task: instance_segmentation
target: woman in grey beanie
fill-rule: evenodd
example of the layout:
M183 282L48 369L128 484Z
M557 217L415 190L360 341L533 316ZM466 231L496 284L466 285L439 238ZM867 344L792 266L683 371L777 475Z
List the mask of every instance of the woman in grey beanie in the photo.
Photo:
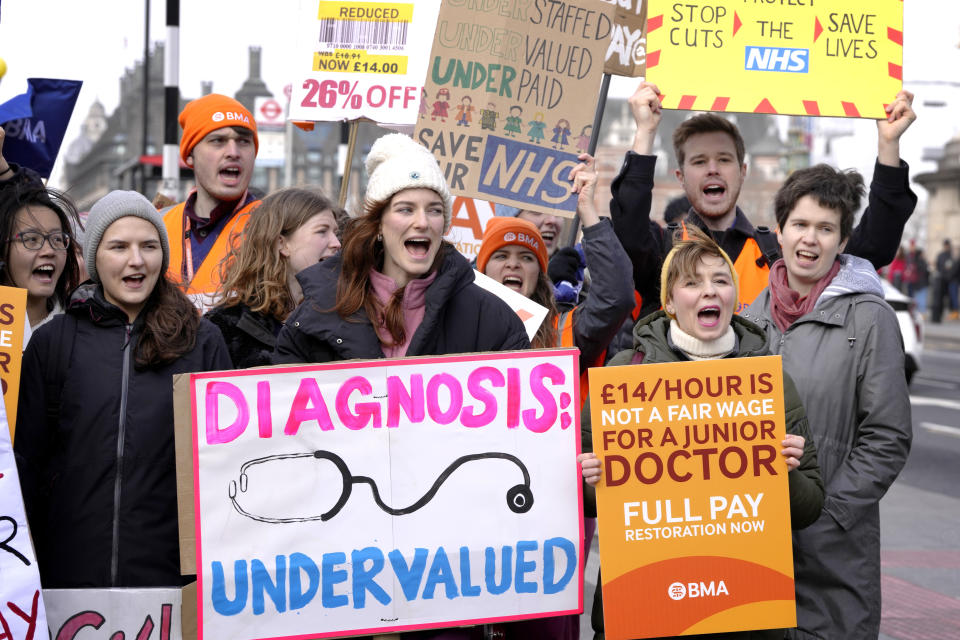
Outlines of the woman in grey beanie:
M212 324L200 318L190 300L166 276L169 249L163 221L147 199L132 191L112 191L89 210L84 253L91 280L72 293L66 311L35 332L24 355L15 447L25 502L43 583L54 588L180 586L173 430L172 376L181 373L232 368L222 336Z

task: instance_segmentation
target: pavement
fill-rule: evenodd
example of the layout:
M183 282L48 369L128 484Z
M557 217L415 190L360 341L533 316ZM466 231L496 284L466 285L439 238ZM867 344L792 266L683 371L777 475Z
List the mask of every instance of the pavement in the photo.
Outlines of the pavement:
M960 637L960 551L957 544L957 528L960 523L960 499L919 489L900 483L895 483L880 503L882 549L881 553L882 591L883 602L880 640L938 640ZM923 523L923 526L904 526L904 523Z
M934 323L930 321L929 316L925 318L924 329L924 333L925 349L937 348L940 346L947 347L960 345L960 319L955 319L949 318L949 314L944 314L940 323Z
M960 547L957 536L960 529L960 499L896 482L880 503L882 548L881 559L883 606L880 640L938 640L948 638L960 638ZM952 318L947 311L939 323L933 323L926 316L924 328L924 351L929 352L960 352L960 319ZM911 526L907 523L923 523L919 526Z

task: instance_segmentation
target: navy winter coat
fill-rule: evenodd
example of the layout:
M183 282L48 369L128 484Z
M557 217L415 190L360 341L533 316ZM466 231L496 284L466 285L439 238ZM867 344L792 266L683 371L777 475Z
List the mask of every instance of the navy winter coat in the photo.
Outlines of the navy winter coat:
M135 367L135 347L143 327L142 313L131 326L125 313L105 300L100 286L88 284L75 291L65 314L57 316L34 333L24 355L14 447L43 588L180 586L178 520L175 471L172 375L181 373L231 368L231 362L220 332L207 320L201 320L195 348L168 365L142 370ZM54 401L59 388L60 410L48 417L47 406ZM69 355L69 364L62 376L48 375L48 370L59 368Z

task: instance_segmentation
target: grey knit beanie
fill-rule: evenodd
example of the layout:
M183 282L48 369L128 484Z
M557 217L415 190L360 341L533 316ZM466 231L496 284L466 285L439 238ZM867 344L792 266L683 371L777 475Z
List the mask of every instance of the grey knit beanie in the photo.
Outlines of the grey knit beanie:
M383 136L375 141L365 161L365 165L369 176L364 202L366 211L386 202L395 194L405 189L426 188L431 189L440 195L444 204L444 234L449 230L452 218L452 210L453 198L435 157L429 150L406 135L398 133L391 133Z
M88 214L85 231L84 258L87 270L94 282L101 283L96 268L96 254L105 231L114 221L127 216L133 216L141 218L151 223L157 228L163 253L161 275L167 271L170 253L166 229L162 217L150 201L137 192L116 190L109 193L94 204Z

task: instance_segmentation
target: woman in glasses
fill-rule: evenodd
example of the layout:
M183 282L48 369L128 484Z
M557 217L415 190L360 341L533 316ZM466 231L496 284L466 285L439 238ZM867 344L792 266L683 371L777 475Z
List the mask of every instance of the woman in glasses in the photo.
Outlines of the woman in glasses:
M77 286L79 273L77 249L70 236L71 220L78 221L78 216L75 207L66 197L53 190L30 184L3 190L0 200L0 241L3 253L3 264L0 270L0 281L4 285L27 289L27 318L33 330L63 310L70 292Z

